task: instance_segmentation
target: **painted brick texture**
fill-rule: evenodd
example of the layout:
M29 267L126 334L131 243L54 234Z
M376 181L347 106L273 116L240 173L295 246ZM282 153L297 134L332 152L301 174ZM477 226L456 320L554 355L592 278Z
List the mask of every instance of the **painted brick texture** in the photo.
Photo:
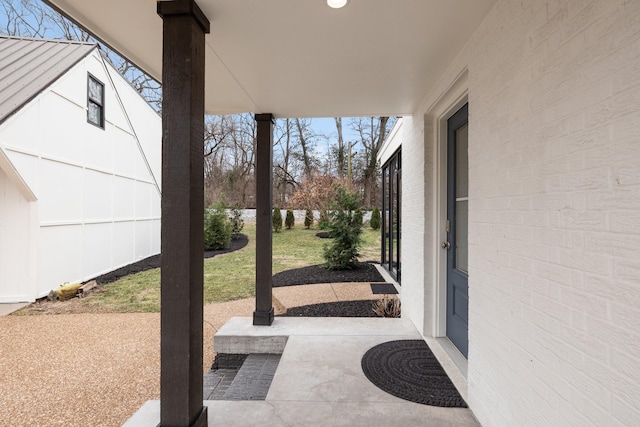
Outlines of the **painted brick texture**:
M421 142L425 138L420 128L411 117L405 117L394 139L402 141L402 148L404 153L413 153L409 155L403 155L402 162L402 237L401 241L402 271L402 282L410 285L401 287L402 305L403 313L412 319L417 328L423 333L425 312L423 307L432 305L431 293L425 292L424 286L414 286L422 283L425 276L424 261L426 257L424 244L425 234L425 178L424 174L425 168L424 146ZM421 118L418 122L422 122Z
M467 47L468 56L456 60L468 63L469 79L470 131L470 298L469 403L482 425L501 426L527 425L608 426L637 425L640 415L637 399L640 394L640 2L633 0L499 0Z

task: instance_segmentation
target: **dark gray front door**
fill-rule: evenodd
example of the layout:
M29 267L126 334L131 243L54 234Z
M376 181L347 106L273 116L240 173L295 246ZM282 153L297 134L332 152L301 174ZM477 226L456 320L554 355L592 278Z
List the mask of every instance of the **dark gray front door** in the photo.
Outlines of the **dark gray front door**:
M443 243L443 248L447 250L447 336L466 358L468 351L468 187L468 104L462 107L448 121L447 152L447 230L448 242Z

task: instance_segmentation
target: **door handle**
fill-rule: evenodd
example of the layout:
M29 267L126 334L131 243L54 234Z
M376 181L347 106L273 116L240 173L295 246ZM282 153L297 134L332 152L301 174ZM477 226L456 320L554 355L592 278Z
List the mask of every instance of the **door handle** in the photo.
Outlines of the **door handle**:
M451 246L451 243L448 241L444 242L441 243L441 248L447 250L449 250Z

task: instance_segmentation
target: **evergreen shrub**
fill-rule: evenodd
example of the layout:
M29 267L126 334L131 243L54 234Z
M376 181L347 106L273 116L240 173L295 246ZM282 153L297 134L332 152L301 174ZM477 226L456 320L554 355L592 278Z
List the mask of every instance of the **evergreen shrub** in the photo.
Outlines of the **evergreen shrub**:
M329 229L329 215L326 209L322 209L320 212L319 220L318 224L320 229L325 230Z
M324 246L324 258L329 269L336 270L342 270L351 269L357 261L358 253L358 249L361 243L362 221L358 221L356 213L359 203L358 196L350 192L342 186L338 186L335 194L330 203L330 215L328 228L332 238L332 242Z
M286 211L285 224L286 228L290 230L293 228L295 221L293 210L289 209Z
M313 211L311 209L307 209L305 214L304 225L306 229L310 229L310 228L314 221Z
M283 223L282 215L280 209L276 207L273 209L272 218L272 223L273 231L277 233L281 231Z
M229 218L232 228L232 235L233 239L237 239L244 226L244 221L242 217L242 211L239 204L236 204L231 210L231 214Z
M381 226L381 219L380 210L376 207L374 207L370 221L370 225L372 229L377 230L379 230Z
M362 227L363 223L363 213L359 208L354 211L354 223Z
M229 247L231 241L232 225L227 215L225 207L223 203L218 203L217 205L205 210L204 225L204 242L205 250L214 250L225 249Z

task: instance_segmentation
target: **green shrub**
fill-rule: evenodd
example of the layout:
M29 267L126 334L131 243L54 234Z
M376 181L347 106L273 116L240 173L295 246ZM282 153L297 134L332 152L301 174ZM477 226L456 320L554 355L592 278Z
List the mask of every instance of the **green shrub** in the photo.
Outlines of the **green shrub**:
M310 228L314 221L313 211L311 209L307 209L305 214L304 225L306 229L310 229Z
M288 209L286 212L285 223L286 228L290 230L291 229L293 228L295 221L294 214L292 210Z
M229 216L229 220L231 224L232 230L232 236L235 240L237 238L244 227L244 221L242 218L242 211L239 204L236 204L231 210L231 215Z
M330 220L329 219L329 215L326 209L324 209L320 211L320 215L318 224L320 229L325 230L329 228L329 224Z
M376 230L380 229L381 225L381 219L380 210L376 207L374 207L370 221L370 225L372 229Z
M359 208L354 211L354 215L353 220L354 218L354 223L358 225L360 227L362 227L363 223L363 213Z
M205 210L204 227L204 242L205 250L214 250L225 249L229 247L231 241L232 225L228 218L224 204L220 203L215 206Z
M273 210L272 217L272 221L273 231L277 233L282 229L283 221L281 213L279 208L275 207Z
M334 270L343 270L352 268L357 261L358 253L358 249L361 243L362 221L358 221L356 212L359 202L357 195L349 192L340 185L330 203L331 214L328 228L332 238L332 242L324 247L324 257L328 268Z

